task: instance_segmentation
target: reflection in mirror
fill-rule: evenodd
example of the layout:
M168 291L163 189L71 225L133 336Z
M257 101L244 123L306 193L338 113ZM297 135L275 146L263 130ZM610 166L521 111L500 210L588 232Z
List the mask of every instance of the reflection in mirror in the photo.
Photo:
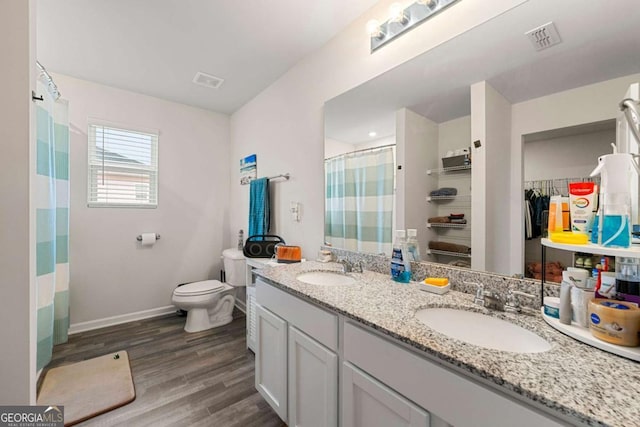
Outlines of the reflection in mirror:
M325 108L326 158L336 156L331 145L338 141L353 145L351 151L360 149L353 142L367 140L367 134L378 126L387 127L377 135L394 137L396 145L395 207L392 229L417 228L421 252L425 260L442 262L471 263L473 268L510 275L525 273L527 262L539 261L539 247L524 250L534 244L525 239L525 182L583 177L595 167L598 156L609 151L608 145L620 138L612 126L620 114L617 107L632 83L640 81L640 64L637 53L640 49L640 27L630 10L638 8L632 0L625 0L614 9L605 2L583 2L578 9L573 3L547 0L531 0L327 102ZM554 22L562 42L541 51L533 47L524 33L550 21ZM444 157L463 149L470 149L471 169L466 171L442 171ZM450 217L462 213L467 223L459 226L429 227L428 218ZM452 244L446 248L460 251L455 258L428 251L433 242ZM456 198L437 200L439 189L456 188ZM571 254L561 262L564 267L576 264L576 257Z
M594 168L594 158L611 152L612 148L610 144L616 140L616 120L604 121L523 135L525 211L525 277L541 279L542 270L541 259L541 236L546 237L546 220L551 196L558 195L568 197L568 182L577 182L592 181L599 184L599 177L589 177ZM598 262L592 262L593 257L582 254L576 256L571 252L550 248L546 252L546 282L562 282L562 271L568 267L591 269L596 266Z
M327 145L339 154L325 158L325 240L327 244L341 248L363 252L387 254L391 253L394 203L395 144L386 144L380 139L375 141L373 147L353 149L353 146L333 140Z

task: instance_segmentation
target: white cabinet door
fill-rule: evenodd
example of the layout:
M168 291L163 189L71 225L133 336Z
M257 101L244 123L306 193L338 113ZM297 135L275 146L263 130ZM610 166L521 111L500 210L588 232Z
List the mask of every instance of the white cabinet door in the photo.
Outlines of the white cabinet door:
M390 426L399 427L405 426L410 427L429 427L429 413L428 413L391 389L384 385L349 363L345 362L343 366L342 401L342 427L386 427Z
M284 422L287 422L287 323L282 319L256 303L256 318L257 334L255 368L255 386L257 390Z
M337 426L338 422L337 407L337 376L337 355L293 326L289 326L289 427L324 427Z

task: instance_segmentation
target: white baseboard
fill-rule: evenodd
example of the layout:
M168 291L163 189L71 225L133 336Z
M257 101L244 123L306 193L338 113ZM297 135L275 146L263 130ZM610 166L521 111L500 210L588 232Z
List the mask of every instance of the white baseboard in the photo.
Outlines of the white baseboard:
M99 319L90 321L71 324L69 330L69 335L92 330L134 321L151 318L173 313L177 310L175 306L171 305L169 306L161 307L132 313Z
M243 302L237 299L236 299L235 303L235 307L236 307L241 311L246 314L246 304Z

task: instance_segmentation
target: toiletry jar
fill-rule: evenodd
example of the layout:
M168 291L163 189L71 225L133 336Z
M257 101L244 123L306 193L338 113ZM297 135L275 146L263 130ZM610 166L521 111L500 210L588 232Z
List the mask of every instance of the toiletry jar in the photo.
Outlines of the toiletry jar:
M544 307L544 314L554 318L559 319L559 313L560 299L557 297L544 297L543 303Z
M640 309L634 304L626 302L607 299L592 299L589 303L589 328L593 336L601 340L614 344L632 347L638 346L640 342L638 335L640 331Z

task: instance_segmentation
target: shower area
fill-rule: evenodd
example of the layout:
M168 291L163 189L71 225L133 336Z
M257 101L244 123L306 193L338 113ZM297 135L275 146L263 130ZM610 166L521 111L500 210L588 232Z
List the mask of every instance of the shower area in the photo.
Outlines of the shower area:
M66 342L68 338L69 320L69 162L69 133L68 102L60 97L60 93L51 76L40 63L37 63L38 75L36 90L32 94L32 98L35 103L36 127L36 163L33 190L36 224L36 287L37 309L37 355L36 366L38 373L50 362L54 345Z

